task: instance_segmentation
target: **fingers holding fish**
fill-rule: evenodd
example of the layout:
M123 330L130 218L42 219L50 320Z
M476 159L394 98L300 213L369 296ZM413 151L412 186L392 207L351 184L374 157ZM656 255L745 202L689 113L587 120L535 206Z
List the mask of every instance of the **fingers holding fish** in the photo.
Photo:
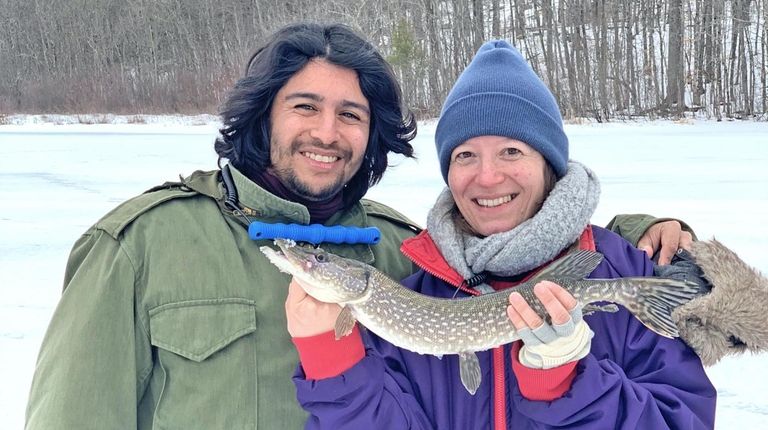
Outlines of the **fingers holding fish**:
M550 316L551 324L538 317L538 326L527 324L534 318L529 315L535 312L519 293L512 293L509 298L508 315L516 329L523 344L518 355L521 364L529 368L544 369L556 367L568 362L579 360L588 354L591 346L592 332L581 316L581 307L573 295L561 286L550 281L542 281L533 286L534 294Z
M341 311L341 307L337 304L326 303L318 301L306 293L299 282L294 278L289 285L285 306L288 333L293 337L309 337L333 330L337 318Z
M571 312L577 307L577 301L569 292L560 286L550 281L542 281L534 286L534 293L547 311L553 324L560 325L567 323L571 318ZM528 328L535 329L542 325L544 321L519 293L513 292L509 297L509 305L507 309L508 316L516 329Z
M561 325L567 323L571 318L571 312L577 305L577 301L569 292L559 285L550 281L542 281L534 286L534 293L542 303L550 315L552 323L556 325Z
M525 329L534 329L539 327L544 324L544 322L525 300L519 292L512 292L509 297L509 305L507 308L507 315L512 323L518 331Z

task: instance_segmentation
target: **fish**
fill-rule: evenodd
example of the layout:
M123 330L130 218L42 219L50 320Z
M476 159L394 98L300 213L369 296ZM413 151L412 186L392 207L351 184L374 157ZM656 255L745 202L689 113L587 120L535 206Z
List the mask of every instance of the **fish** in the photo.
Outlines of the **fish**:
M321 248L298 245L289 239L276 239L277 250L265 245L259 248L279 270L294 276L309 295L322 302L339 304L343 308L333 328L338 339L351 333L356 321L390 343L413 352L441 357L448 354L458 354L460 377L465 388L474 395L481 383L481 371L476 353L518 340L520 336L507 316L508 297L514 291L519 292L542 319L550 322L548 313L533 292L534 285L543 280L555 282L567 290L581 303L585 314L597 311L615 312L621 304L652 331L667 338L679 337L679 333L671 315L673 310L700 294L696 284L686 281L655 277L632 277L612 279L584 279L602 262L603 254L585 250L573 251L556 260L515 288L477 296L450 299L431 297L408 289L370 265L327 252ZM600 302L613 303L605 306Z

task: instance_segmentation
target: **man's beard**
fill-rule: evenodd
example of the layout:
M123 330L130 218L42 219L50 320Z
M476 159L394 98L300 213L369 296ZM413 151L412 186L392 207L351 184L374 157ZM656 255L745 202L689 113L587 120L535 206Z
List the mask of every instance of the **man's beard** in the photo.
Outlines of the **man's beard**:
M335 182L317 191L313 191L307 184L298 178L293 169L284 169L282 170L274 170L273 172L281 181L285 187L295 194L309 201L323 201L328 200L334 196L344 188L344 180L343 175L340 175Z
M279 178L285 187L295 194L309 201L314 201L318 202L328 200L333 197L342 190L345 184L343 171L334 182L324 187L317 191L313 191L307 182L303 182L297 175L293 167L278 169L273 165L271 168L274 175ZM291 142L289 153L289 157L300 153L301 149L307 150L313 147L329 149L335 149L343 160L350 161L352 156L351 152L338 149L335 144L328 146L322 144L318 142L312 142L308 145L298 139ZM278 157L286 155L278 153ZM277 145L273 141L271 145Z

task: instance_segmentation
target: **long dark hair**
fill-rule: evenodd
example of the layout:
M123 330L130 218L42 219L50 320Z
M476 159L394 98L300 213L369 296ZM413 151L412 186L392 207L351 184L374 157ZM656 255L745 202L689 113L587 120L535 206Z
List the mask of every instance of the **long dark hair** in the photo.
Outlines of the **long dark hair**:
M413 113L402 104L401 89L390 66L372 46L348 27L338 24L324 25L312 23L301 23L287 26L276 32L267 43L253 54L247 66L245 76L235 84L221 110L223 125L214 146L219 157L228 159L233 166L250 178L270 166L270 113L274 98L287 81L313 58L321 58L332 64L354 70L358 75L360 87L371 108L371 118L368 142L362 165L344 189L344 206L348 207L360 200L369 188L379 181L387 167L387 156L390 151L413 158L413 148L409 142L416 136L416 123Z

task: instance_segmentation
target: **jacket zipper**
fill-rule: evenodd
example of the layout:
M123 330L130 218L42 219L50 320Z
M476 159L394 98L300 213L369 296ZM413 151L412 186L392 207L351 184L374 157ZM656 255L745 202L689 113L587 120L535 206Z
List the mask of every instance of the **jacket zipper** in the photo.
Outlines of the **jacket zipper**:
M493 428L499 430L506 430L506 401L505 378L504 351L504 346L502 345L492 349L493 385ZM422 270L450 285L458 287L461 290L473 296L479 296L480 292L465 287L463 282L458 285L446 276L428 268L419 263L416 258L406 250L401 248L401 252Z
M506 380L504 360L504 346L502 345L493 349L492 354L493 354L492 361L494 379L493 396L494 408L493 427L498 430L503 430L507 429L506 416ZM424 271L450 285L455 286L466 293L475 296L481 295L478 291L470 289L465 287L463 282L458 285L447 277L429 268L425 267L409 252L405 248L401 248L401 252L415 264ZM586 230L581 234L576 246L577 249L596 250L591 226L587 226ZM522 280L514 284L518 284L532 278L540 269L529 274ZM561 257L566 251L563 251L556 259Z
M478 291L467 288L463 284L458 284L454 281L450 279L445 275L440 274L436 271L424 266L418 262L418 259L405 249L401 248L401 252L410 260L421 269L433 276L439 279L448 284L456 287L468 294L475 296L480 294Z
M504 348L503 345L493 349L494 391L494 429L503 430L507 428L506 421L506 389L504 355Z

